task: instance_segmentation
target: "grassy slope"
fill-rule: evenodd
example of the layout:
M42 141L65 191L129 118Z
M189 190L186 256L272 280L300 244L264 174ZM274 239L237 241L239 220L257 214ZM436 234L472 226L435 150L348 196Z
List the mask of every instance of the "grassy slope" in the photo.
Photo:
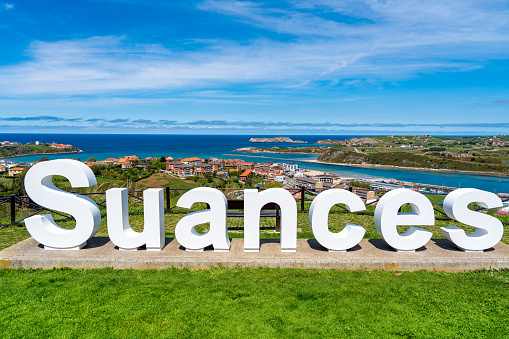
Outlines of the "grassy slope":
M503 163L509 163L509 149L505 148L494 148L490 146L477 147L474 143L481 143L490 139L489 137L478 138L474 137L435 137L427 138L425 142L417 136L379 136L371 138L359 138L369 140L376 139L382 142L365 145L356 145L357 153L352 147L342 146L276 147L258 150L277 153L306 153L319 155L318 160L335 163L388 165L415 168L449 169L451 170L498 173L502 175L509 175L509 167ZM403 144L407 145L411 144L423 146L423 149L398 148ZM474 155L467 157L452 157L449 153L470 153ZM452 139L462 142L462 144L443 143L442 141ZM509 136L500 138L502 140L508 140ZM439 152L433 149L442 149Z
M123 337L183 337L187 338L208 337L224 338L229 337L332 337L381 338L410 337L439 338L498 338L506 336L509 326L509 319L506 314L509 307L509 272L486 271L456 274L421 272L404 273L400 275L387 272L349 272L312 270L252 269L215 269L207 271L170 270L160 271L74 270L26 271L20 270L0 270L0 283L2 290L0 301L0 332L3 338L36 337Z
M397 151L398 152L359 153L349 150L343 150L339 151L334 149L330 149L319 156L317 160L328 162L358 164L374 164L421 168L445 169L466 171L489 172L494 172L509 175L509 166L499 163L481 163L478 161L470 161L471 158L458 158L434 156L422 153ZM493 160L488 158L482 161Z
M17 145L15 146L8 146L0 147L0 158L5 157L27 155L36 154L59 153L64 153L75 152L79 150L77 148L63 149L56 148L44 145Z

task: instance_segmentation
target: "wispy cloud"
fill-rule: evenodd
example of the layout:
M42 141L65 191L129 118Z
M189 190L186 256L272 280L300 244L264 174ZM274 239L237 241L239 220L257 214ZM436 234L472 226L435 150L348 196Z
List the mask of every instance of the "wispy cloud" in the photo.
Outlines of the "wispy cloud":
M172 121L168 120L161 120L157 121L158 124L167 125L174 125L178 124L178 122L173 120Z
M376 130L381 131L388 130L398 132L402 132L410 130L440 130L444 132L465 129L473 131L479 131L489 129L496 131L509 128L509 122L489 123L448 123L444 124L434 123L378 123L374 122L368 123L309 122L271 121L249 121L215 120L178 121L170 120L133 119L73 118L65 119L51 116L41 116L37 117L16 117L0 118L0 121L12 123L20 122L9 126L15 127L24 127L28 121L38 121L43 128L58 128L58 126L64 126L87 129L107 129L114 128L120 130L138 129L143 130L172 131L176 129L191 130L202 130L207 129L220 130L224 132L243 131L255 131L268 133L281 131L306 132L326 131L330 132L341 131L371 131ZM72 123L72 125L61 125L62 122Z
M509 104L509 98L505 99L496 100L495 103L496 103L500 105L504 105Z
M133 120L132 123L137 124L154 124L157 122L151 121L153 120L143 119L135 119L137 120Z
M6 11L10 10L14 8L14 5L12 4L0 2L0 11Z
M211 0L199 3L198 10L216 13L267 31L266 37L246 41L214 40L195 40L194 49L172 49L162 45L135 43L126 37L100 36L77 40L66 40L53 42L37 41L28 46L26 62L0 67L0 93L12 96L68 95L79 94L99 95L107 93L133 95L149 90L154 93L188 90L214 90L242 85L255 91L261 87L272 89L274 94L291 88L350 86L403 80L426 73L453 71L466 71L482 67L487 60L505 59L509 53L509 34L508 6L506 2L450 1L431 0L424 4L418 0L398 1L322 0L290 1L288 5L276 7L270 2L259 3L244 1Z
M14 117L0 118L0 120L7 121L44 121L51 122L62 121L66 121L66 119L61 118L53 116L33 116L29 117Z

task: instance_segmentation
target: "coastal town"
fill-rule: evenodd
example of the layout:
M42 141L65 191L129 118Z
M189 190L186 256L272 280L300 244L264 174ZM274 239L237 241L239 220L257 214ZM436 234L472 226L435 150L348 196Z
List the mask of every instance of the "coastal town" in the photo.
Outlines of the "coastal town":
M427 185L392 179L346 176L303 168L290 161L275 162L267 161L259 163L246 161L241 159L222 159L214 157L204 159L197 157L175 158L171 156L163 157L148 157L143 159L135 155L130 155L117 158L109 158L97 161L92 157L83 163L92 168L95 174L123 178L136 182L151 176L155 173L161 173L178 180L176 186L180 182L198 182L202 185L220 188L255 188L280 187L297 192L294 196L298 201L301 196L298 192L304 190L312 195L329 189L338 188L349 190L361 198L365 204L373 204L385 193L394 189L405 187L423 193L444 195L457 188L434 185ZM11 161L3 158L0 162L0 171L5 178L23 175L27 169L40 161L31 163ZM505 205L502 213L509 213L509 205ZM507 199L507 194L499 193L501 197ZM62 147L58 143L53 147ZM41 161L47 160L42 157ZM62 145L67 147L72 145Z
M133 182L146 178L157 171L182 181L194 179L199 184L217 187L283 187L289 189L304 189L316 193L333 188L347 189L362 197L365 202L371 202L380 197L380 192L384 192L397 188L404 187L425 193L446 194L456 187L418 183L386 178L347 176L304 168L289 160L266 161L259 163L238 159L222 159L215 157L203 159L198 157L174 158L170 156L141 158L135 155L97 160L93 157L84 162L95 169L95 173ZM479 170L480 165L494 166L507 161L509 142L508 136L478 137L459 137L449 138L426 135L414 136L391 136L357 137L344 140L325 139L315 142L320 146L298 147L241 148L235 151L253 153L319 153L317 160L300 160L301 165L307 161L333 163L340 158L349 165L369 166L390 166L388 159L381 163L371 164L365 161L367 157L378 156L388 148L393 155L397 151L397 158L407 166L413 165L412 161L406 161L405 156L412 155L416 157L422 153L448 159L457 159L458 163L467 164L474 163ZM35 141L24 144L11 141L2 141L0 145L0 173L4 178L13 178L20 175L36 162L18 162L11 156L41 154L39 161L49 160L44 154L61 153L74 153L82 151L72 145L54 142L46 143ZM287 137L251 138L249 142L275 142L286 143L295 141ZM4 179L3 184L3 193L8 193L8 180ZM442 171L447 171L446 164L442 163ZM506 164L502 164L502 168L509 168ZM359 162L357 158L365 159Z

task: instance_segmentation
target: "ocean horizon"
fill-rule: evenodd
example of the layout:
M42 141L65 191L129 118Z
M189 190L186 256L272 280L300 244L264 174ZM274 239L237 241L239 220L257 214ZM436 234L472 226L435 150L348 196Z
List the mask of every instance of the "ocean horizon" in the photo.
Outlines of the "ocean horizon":
M196 156L202 158L214 157L227 159L232 158L237 158L252 162L281 161L297 163L299 167L327 172L351 177L393 179L425 184L429 184L454 187L465 187L476 188L497 193L504 192L509 194L509 178L492 176L445 172L382 168L365 168L305 162L301 160L316 159L316 156L301 154L269 154L257 155L241 152L234 152L235 149L254 146L266 148L273 146L299 147L303 145L314 146L317 140L330 139L343 140L354 137L362 137L368 135L284 135L296 140L307 141L307 144L279 143L249 143L250 137L270 137L279 135L249 135L201 134L69 134L19 133L1 133L0 138L5 140L23 143L39 141L43 143L58 143L71 144L83 151L83 153L43 155L34 155L8 158L17 161L34 162L45 156L50 159L75 158L84 161L91 157L101 160L129 155L136 155L141 158L152 157L171 156L175 158L182 158Z

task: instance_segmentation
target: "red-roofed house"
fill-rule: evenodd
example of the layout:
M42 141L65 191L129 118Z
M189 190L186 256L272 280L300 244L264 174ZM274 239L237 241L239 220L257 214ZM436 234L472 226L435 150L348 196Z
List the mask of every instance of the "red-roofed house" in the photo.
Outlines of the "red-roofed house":
M244 160L238 159L223 159L223 166L226 167L237 167L239 164L244 163Z
M110 165L114 165L118 164L118 159L112 158L108 158L104 160L103 163L106 164Z
M271 169L271 171L278 172L276 173L281 173L285 171L285 168L282 166L272 166Z
M249 162L244 162L242 163L237 164L237 168L239 168L245 170L249 169L254 171L255 163Z
M192 157L188 158L185 158L181 160L183 163L191 165L197 165L203 162L203 159L201 159L197 157Z
M252 171L251 169L247 169L240 175L239 180L240 181L245 183L252 175Z
M120 157L118 161L118 164L120 164L122 169L128 169L132 167L131 160L129 158L125 157Z
M12 167L14 168L9 168L8 170L8 174L9 176L13 176L21 173L24 169L25 168L17 167Z

